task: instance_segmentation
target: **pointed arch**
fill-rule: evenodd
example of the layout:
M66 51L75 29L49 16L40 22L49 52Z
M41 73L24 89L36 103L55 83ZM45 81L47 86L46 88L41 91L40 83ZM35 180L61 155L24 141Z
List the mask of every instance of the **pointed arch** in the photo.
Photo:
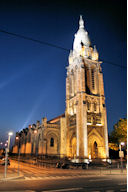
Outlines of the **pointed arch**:
M97 132L95 128L88 134L88 147L89 151L88 149L89 154L87 155L91 155L92 158L106 158L105 149L104 140L102 136L101 138L101 135Z

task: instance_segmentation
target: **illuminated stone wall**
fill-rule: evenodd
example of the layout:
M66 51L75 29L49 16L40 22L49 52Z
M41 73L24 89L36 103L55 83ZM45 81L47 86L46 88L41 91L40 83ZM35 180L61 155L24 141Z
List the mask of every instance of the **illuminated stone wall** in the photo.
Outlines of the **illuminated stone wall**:
M17 145L13 146L13 148L12 153L17 154L18 154L18 146Z
M20 153L23 154L25 154L25 149L26 145L24 144L22 144L20 149Z
M66 128L66 119L65 118L61 118L60 121L60 153L61 157L65 157L67 154L66 147L67 149L66 142L67 135Z
M31 143L26 142L28 143L26 143L25 152L27 154L31 154Z

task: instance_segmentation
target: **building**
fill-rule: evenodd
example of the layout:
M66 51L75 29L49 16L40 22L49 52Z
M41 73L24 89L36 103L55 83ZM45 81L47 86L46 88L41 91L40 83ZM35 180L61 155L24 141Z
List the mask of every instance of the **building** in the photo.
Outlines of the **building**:
M35 124L24 129L20 132L16 133L15 144L13 148L13 153L18 153L18 148L20 148L20 153L24 154L30 154L51 155L63 157L68 157L77 159L100 158L109 158L108 149L108 138L107 121L105 101L104 90L103 75L101 67L102 62L98 60L99 56L96 47L92 48L88 33L84 27L84 22L81 15L80 17L79 24L79 28L75 36L73 46L73 50L70 51L69 58L69 66L67 67L66 90L66 109L64 114L49 121L47 121L47 117L43 118L41 124L38 120L35 126Z

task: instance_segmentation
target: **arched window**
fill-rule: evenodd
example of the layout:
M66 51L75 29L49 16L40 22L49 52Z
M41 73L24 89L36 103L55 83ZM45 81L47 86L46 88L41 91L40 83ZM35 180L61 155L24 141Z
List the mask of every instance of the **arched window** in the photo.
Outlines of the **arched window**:
M89 76L89 70L86 66L85 68L85 83L86 93L89 94L91 93L90 88L90 84L89 81L90 83Z
M54 147L54 138L51 138L50 141L50 147Z
M94 111L96 111L97 106L95 102L94 105Z
M91 72L92 78L92 88L95 89L94 76L94 70L92 68Z
M94 148L97 148L97 142L95 140L94 144Z
M91 103L87 102L87 109L89 112L90 108L90 104Z

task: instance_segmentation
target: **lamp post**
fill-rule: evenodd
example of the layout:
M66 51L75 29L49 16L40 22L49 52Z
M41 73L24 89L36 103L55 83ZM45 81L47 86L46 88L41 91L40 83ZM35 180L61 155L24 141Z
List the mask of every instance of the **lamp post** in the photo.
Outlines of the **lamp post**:
M2 149L3 142L0 142L0 149Z
M126 144L123 142L122 141L119 145L119 154L121 165L121 171L123 174L123 163L122 159L124 156L124 154L122 150L121 146L124 146Z
M8 159L8 155L10 143L10 138L13 134L14 133L10 132L8 134L8 144L6 149L4 150L6 150L5 153L5 169L4 176L6 179L7 173L7 167Z

